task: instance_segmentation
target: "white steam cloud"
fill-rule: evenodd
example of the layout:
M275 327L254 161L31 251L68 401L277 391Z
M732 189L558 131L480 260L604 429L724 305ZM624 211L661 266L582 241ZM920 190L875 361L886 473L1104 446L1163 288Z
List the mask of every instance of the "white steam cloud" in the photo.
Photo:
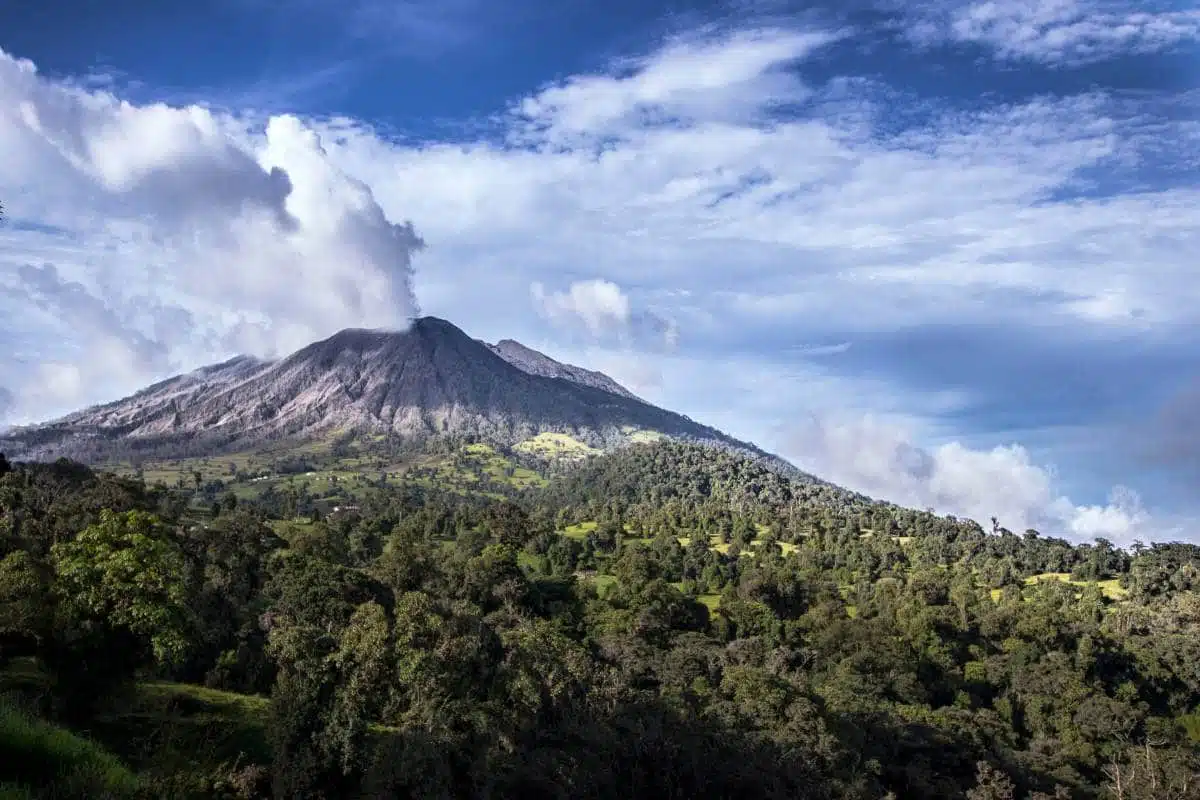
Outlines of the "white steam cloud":
M298 118L278 115L260 124L195 106L133 105L105 92L62 85L40 76L32 64L0 53L0 179L10 223L0 234L0 339L63 343L59 347L0 357L0 381L15 397L0 412L25 422L69 409L98 396L118 396L180 367L238 351L271 356L346 327L403 327L418 311L412 288L412 257L423 245L410 224L390 221L367 185L333 166L318 135Z

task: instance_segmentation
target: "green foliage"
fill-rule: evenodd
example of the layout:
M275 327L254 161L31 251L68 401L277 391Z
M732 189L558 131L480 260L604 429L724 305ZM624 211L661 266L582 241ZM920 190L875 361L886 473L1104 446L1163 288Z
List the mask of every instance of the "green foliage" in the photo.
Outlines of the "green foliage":
M70 613L85 619L93 619L148 640L156 659L165 663L175 663L181 660L188 646L187 632L189 615L186 564L181 550L157 518L144 512L132 511L121 514L103 510L99 522L84 529L75 540L54 545L51 552L56 574L56 590Z
M34 796L117 798L137 796L140 784L136 776L114 756L96 744L66 730L23 713L8 703L0 702L0 796Z
M0 660L0 683L93 735L133 769L153 796L276 796L519 797L887 797L1017 798L1186 797L1194 790L1200 652L1199 547L1151 545L1126 553L1101 542L1085 546L890 506L769 468L766 462L719 450L664 442L594 457L539 491L510 491L505 499L377 478L353 506L323 516L299 484L279 507L242 496L238 503L191 502L214 478L181 471L185 488L159 494L66 464L14 468L0 479ZM464 464L501 455L483 444L456 443L420 456ZM361 458L345 442L336 458Z
M49 635L52 622L51 586L49 570L27 551L19 550L8 554L0 562L0 661L34 652L43 639Z

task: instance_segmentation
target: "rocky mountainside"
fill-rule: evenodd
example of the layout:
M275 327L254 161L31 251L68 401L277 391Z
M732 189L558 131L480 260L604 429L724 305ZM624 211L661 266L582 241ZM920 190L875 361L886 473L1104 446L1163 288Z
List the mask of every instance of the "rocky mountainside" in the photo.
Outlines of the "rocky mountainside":
M602 373L559 362L514 340L504 339L494 345L487 345L491 350L505 360L527 373L544 377L559 378L584 386L591 387L636 400L641 400L610 377Z
M761 455L765 454L714 429L642 401L604 375L555 361L508 339L494 346L473 339L447 321L425 316L403 332L348 329L275 362L240 357L158 383L126 399L81 411L51 423L10 431L0 445L12 458L43 459L65 455L92 461L136 451L185 455L217 453L277 440L312 438L347 433L392 435L406 440L441 435L473 435L512 445L543 432L566 433L592 446L610 449L650 431L681 440L704 441Z

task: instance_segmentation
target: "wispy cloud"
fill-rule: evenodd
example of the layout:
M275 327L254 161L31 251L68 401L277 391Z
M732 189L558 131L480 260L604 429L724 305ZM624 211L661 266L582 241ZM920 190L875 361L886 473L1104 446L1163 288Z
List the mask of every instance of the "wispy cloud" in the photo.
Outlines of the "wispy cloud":
M153 99L168 102L175 106L199 105L222 110L231 114L241 114L249 110L256 115L292 113L318 107L342 97L356 78L362 64L359 59L352 57L341 57L299 72L268 73L249 80L208 87L183 89L167 87L154 87ZM140 92L150 91L144 88Z
M611 144L611 137L621 137L646 126L676 129L704 123L766 121L776 104L803 102L812 92L787 67L838 39L840 33L820 31L799 32L782 29L735 32L718 38L676 37L652 57L622 59L615 67L617 74L577 76L523 99L515 108L514 142L525 144L554 144L568 147Z
M1155 1L1136 3L1125 0L936 0L905 4L901 12L908 17L906 36L921 47L948 43L975 44L988 48L1000 59L1012 61L1026 60L1048 64L1079 65L1131 54L1160 52L1185 44L1200 42L1200 11Z

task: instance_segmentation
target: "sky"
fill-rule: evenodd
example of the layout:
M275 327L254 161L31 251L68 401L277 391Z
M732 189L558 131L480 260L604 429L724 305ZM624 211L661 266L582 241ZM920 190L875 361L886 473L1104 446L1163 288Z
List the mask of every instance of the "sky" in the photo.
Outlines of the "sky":
M906 505L1082 540L1200 540L1200 9L1170 0L862 0L801 4L784 2L380 0L199 0L186 4L44 0L0 5L0 343L0 424L26 424L131 393L149 382L241 353L278 356L346 327L400 327L418 313L445 317L480 339L515 338L556 358L607 372L646 399L755 442L834 482Z

